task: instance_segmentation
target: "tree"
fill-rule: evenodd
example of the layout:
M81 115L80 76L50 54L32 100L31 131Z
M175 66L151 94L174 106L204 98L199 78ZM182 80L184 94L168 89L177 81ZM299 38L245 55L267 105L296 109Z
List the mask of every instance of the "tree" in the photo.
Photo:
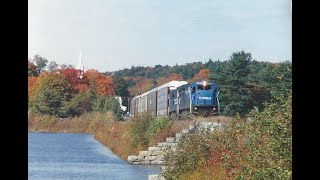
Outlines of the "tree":
M32 76L28 76L28 102L29 102L31 98L32 100L34 96L34 92L36 88L37 77Z
M79 74L79 70L72 68L68 68L66 69L60 70L63 75L64 75L64 79L68 81L71 85L74 91L78 92L77 89L78 91L77 87L79 86L76 86L80 83Z
M63 64L61 66L60 64L60 69L63 70L69 68L74 68L73 65L69 64L70 65Z
M289 62L283 62L281 63L276 63L278 64L270 63L266 63L264 67L260 69L256 76L258 77L258 79L259 83L266 87L269 91L272 91L281 94L285 94L289 91L291 90L292 84L292 64Z
M38 72L39 72L39 74L43 71L46 66L47 66L48 60L38 55L35 55L33 59L36 64Z
M30 106L32 110L36 113L51 115L55 115L62 116L64 111L63 107L72 97L71 93L72 89L70 84L64 79L63 75L55 73L42 73L39 77L36 84L36 88L34 92L34 98L30 99Z
M65 79L71 84L74 91L74 93L82 92L86 92L89 91L89 83L90 79L86 78L79 79L79 70L72 68L68 67L70 68L62 69L58 70L63 74Z
M160 77L156 79L157 85L158 86L159 86L168 82L173 81L181 81L183 80L183 76L180 74L173 73L165 77Z
M100 76L100 77L96 79L96 83L97 85L96 90L98 95L107 96L114 96L114 94L115 94L113 81L111 76L105 76L104 75Z
M209 69L203 69L198 72L200 73L195 74L195 75L191 81L194 82L194 81L203 80L208 80L209 78L210 76L211 78L211 73Z
M123 105L128 107L129 106L128 103L128 98L129 94L128 89L128 85L124 78L122 77L113 76L113 81L115 93L116 95L122 97L123 103Z
M146 78L140 78L136 83L136 85L130 88L129 89L130 94L131 96L135 96L143 93L147 91L152 89L154 86L152 79Z
M35 64L30 61L32 60L28 60L28 76L33 76L37 77L38 75L38 73L35 65L33 65Z
M218 84L220 85L221 91L221 109L223 109L223 113L229 115L235 115L237 112L243 115L249 112L253 107L252 101L253 102L252 98L249 93L247 84L248 76L250 72L249 65L252 60L251 54L243 51L237 52L232 54L232 55L225 66L218 69L217 71L219 75L216 76Z
M90 86L95 86L95 91L98 95L107 96L113 96L115 92L114 91L114 86L113 81L111 76L106 76L96 70L92 69L85 72L84 75L83 79L87 80L90 82L91 80Z
M115 76L114 75L113 80L115 92L116 95L119 96L123 97L123 98L128 96L129 95L128 90L128 85L127 83L123 77L119 77Z
M88 84L90 83L84 82L80 82L80 83L75 85L74 88L75 91L80 93L81 92L88 92L89 90L89 85Z
M51 61L48 66L49 73L50 72L51 72L55 71L59 69L59 65L54 61Z
M87 70L84 74L84 78L91 80L95 80L94 81L99 77L103 75L102 74L96 70L94 69L91 69Z
M122 112L121 107L119 101L112 96L107 97L105 96L99 96L99 95L94 99L92 109L93 107L93 111L102 112L108 112L108 111L112 112L119 118L121 118Z
M94 98L90 97L90 93L88 92L81 92L76 95L68 102L65 105L63 114L65 115L63 116L79 116L87 112L88 112L92 111L93 99Z

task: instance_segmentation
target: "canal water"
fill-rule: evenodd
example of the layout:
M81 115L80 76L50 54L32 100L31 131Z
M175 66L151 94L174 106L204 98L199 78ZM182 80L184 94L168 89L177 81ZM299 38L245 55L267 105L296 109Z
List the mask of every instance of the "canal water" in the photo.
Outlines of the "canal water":
M94 139L92 135L84 134L52 133L28 133L28 179L33 180L69 179L80 180L143 180L147 179L149 174L156 174L160 173L160 166L134 165L129 165L126 161L122 160L107 148Z

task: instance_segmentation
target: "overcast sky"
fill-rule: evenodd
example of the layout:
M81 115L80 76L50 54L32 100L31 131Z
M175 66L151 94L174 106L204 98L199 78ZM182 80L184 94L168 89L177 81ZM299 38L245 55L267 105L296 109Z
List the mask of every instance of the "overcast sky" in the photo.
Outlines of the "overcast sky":
M259 61L279 62L287 60L291 61L292 31L291 0L174 0L46 0L28 0L28 56L33 57L36 53L50 61L55 61L59 64L71 64L77 67L81 48L83 63L86 69L96 69L102 72L112 71L139 65L144 66L185 64L189 62L200 61L204 62L211 58L215 60L227 60L233 52L243 50L251 53L253 58Z

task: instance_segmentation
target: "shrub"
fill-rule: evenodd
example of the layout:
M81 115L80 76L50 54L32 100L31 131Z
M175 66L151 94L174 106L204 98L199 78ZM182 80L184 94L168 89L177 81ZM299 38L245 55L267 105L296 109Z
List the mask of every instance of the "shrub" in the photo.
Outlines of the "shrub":
M165 155L165 161L167 166L168 166L167 170L163 174L166 179L179 179L181 176L193 171L204 164L206 159L208 159L210 147L210 143L208 142L210 134L206 133L207 132L203 132L198 134L190 134L184 137L178 145L176 151L177 153L173 152L169 150Z
M291 94L284 96L277 96L269 103L265 103L265 109L261 112L256 114L252 117L252 121L247 121L237 116L232 122L230 126L221 131L216 131L206 134L197 134L189 135L181 141L177 147L177 153L168 152L165 156L165 161L168 166L167 170L164 174L166 179L184 179L189 175L193 178L205 179L207 175L201 175L201 173L212 174L219 174L219 177L214 176L214 179L292 179L292 117Z
M119 101L114 98L115 97L97 96L94 101L93 104L93 111L99 112L104 113L102 112L112 111L117 117L119 119L121 118L122 112L121 107Z
M99 127L105 127L116 121L117 118L115 116L113 112L107 111L109 112L102 113L96 112L88 113L87 117L86 119L90 121L89 123L88 132L93 133L95 133Z
M52 116L42 115L44 116L41 116L40 120L36 127L36 129L41 129L43 131L49 130L52 126L55 126L53 125L57 122L56 117Z
M147 147L149 142L149 134L147 133L149 128L149 125L153 118L150 114L146 113L143 114L132 119L129 126L130 126L131 140L131 146L134 148L138 147L140 145L144 147Z
M246 146L249 152L245 159L247 163L242 165L242 169L246 169L241 177L248 177L264 179L292 179L292 98L290 93L288 97L279 95L270 103L267 103L264 111L254 116L253 120L247 128L244 127L246 130L247 137ZM254 132L256 133L249 133Z
M161 130L167 128L171 126L172 122L168 117L157 117L152 119L149 125L148 132L152 134L160 132Z

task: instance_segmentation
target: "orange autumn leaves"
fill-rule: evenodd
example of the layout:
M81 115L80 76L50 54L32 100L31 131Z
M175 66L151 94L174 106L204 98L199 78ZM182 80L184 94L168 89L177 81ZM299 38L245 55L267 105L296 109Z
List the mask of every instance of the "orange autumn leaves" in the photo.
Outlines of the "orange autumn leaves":
M180 74L173 73L171 74L170 75L165 77L161 77L157 78L157 80L156 81L158 86L159 86L168 82L176 80L174 81L183 81L183 76Z
M28 97L30 98L32 97L34 92L36 88L37 77L32 76L28 76Z
M96 70L90 69L92 70L85 71L83 79L90 81L89 82L89 83L93 82L95 87L96 93L99 95L106 96L110 96L115 94L113 80L111 76L106 76Z
M203 69L198 72L200 73L195 74L193 78L192 77L191 82L193 82L199 80L208 80L212 74L209 69Z
M79 70L72 68L68 68L66 69L60 70L53 72L45 72L41 73L39 77L32 76L28 76L28 94L29 100L34 94L35 90L36 90L38 85L41 84L42 79L45 77L57 78L61 76L72 87L72 94L76 94L80 92L88 92L90 88L94 90L96 94L104 96L113 96L115 92L114 91L114 86L113 81L111 76L106 76L103 74L97 71L92 69L85 72L83 77L81 80L78 76L79 72Z
M68 68L64 69L60 69L56 71L50 72L43 72L37 77L29 75L28 80L28 96L29 98L33 96L32 94L35 90L37 86L37 82L39 78L45 75L49 76L53 76L55 74L61 74L66 81L70 84L72 90L72 94L77 94L81 92L88 92L90 89L95 91L96 94L104 96L111 96L115 95L115 89L112 76L107 76L93 69L87 70L84 74L82 79L78 78L79 70L72 68ZM169 75L164 77L159 77L155 79L143 77L125 77L124 79L127 81L133 81L134 85L129 88L128 90L131 96L135 96L143 93L156 87L171 81L175 80L180 81L184 80L183 75L181 74L173 73ZM211 76L211 72L207 69L203 69L197 74L195 74L193 78L186 81L191 82L195 81L199 79L207 79ZM30 62L30 66L32 65Z
M136 82L136 85L128 89L128 92L129 90L131 96L135 96L143 93L153 88L154 86L152 79L148 78L137 77L132 80Z

